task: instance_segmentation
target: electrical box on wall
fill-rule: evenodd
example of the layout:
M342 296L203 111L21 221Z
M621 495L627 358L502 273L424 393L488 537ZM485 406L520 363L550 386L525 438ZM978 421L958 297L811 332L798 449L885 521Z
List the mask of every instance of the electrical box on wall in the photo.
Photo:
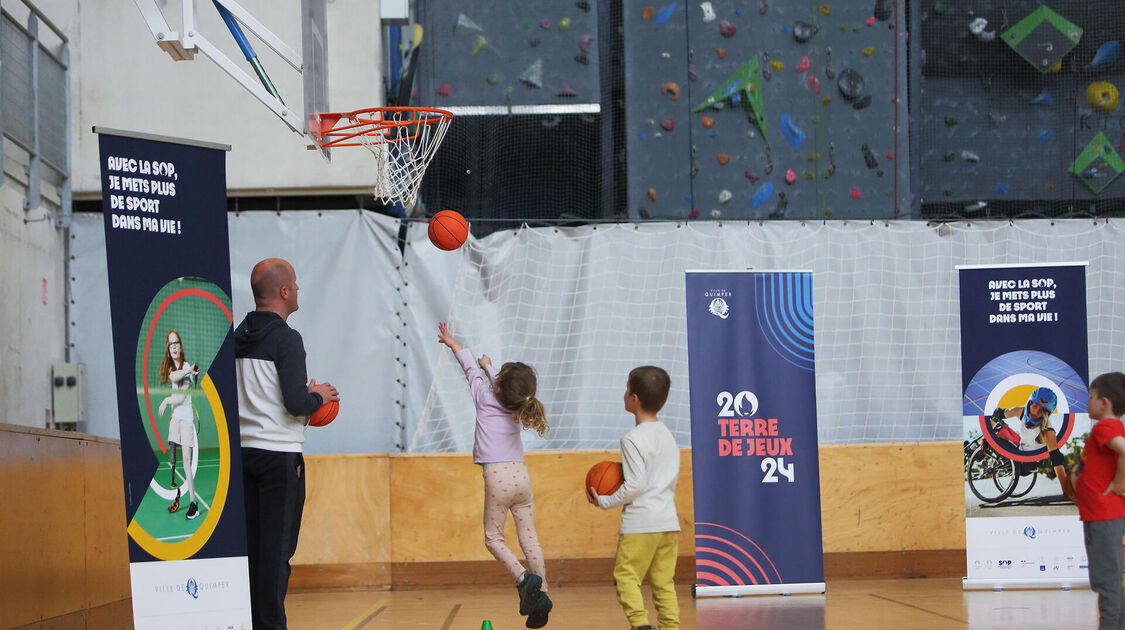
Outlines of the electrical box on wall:
M84 427L86 419L84 403L85 374L86 366L82 363L54 363L51 370L53 428L64 430L80 430Z

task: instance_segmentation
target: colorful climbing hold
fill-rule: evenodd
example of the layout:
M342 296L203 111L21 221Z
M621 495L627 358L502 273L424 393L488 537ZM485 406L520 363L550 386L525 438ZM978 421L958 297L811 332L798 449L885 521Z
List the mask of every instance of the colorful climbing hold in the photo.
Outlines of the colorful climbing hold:
M544 30L550 30L552 26L551 20L547 18L543 18L539 23L539 27Z
M873 17L880 21L887 21L892 15L892 11L891 0L876 0L875 6L873 12Z
M821 97L821 102L822 106L828 106L831 102L831 97L825 96Z
M493 73L486 76L486 81L491 85L497 85L499 81L498 74Z
M570 87L568 83L564 82L560 86L555 96L562 97L576 97L577 93Z
M861 51L864 56L868 56L869 57L873 55L876 49L872 46L864 48Z
M807 136L796 124L788 113L784 113L780 115L781 130L783 135L790 144L795 152L798 150L805 140Z
M672 3L661 10L656 16L654 21L658 24L663 24L669 20L671 16L675 11L678 3L674 0Z
M865 22L868 27L872 27L875 23L875 16L871 16L867 18L866 22Z
M700 8L703 14L702 18L703 22L708 23L714 21L717 17L712 4L710 1L705 1L700 4Z
M642 12L642 20L646 20L650 19L653 15L655 11L652 6L646 6Z
M474 57L481 51L488 47L488 41L484 36L480 34L476 34L474 38L474 44L471 53Z
M958 125L958 119L951 115L946 115L944 119L945 125L951 127Z
M656 189L652 187L650 187L647 192L647 196L650 201L657 202L658 200L658 195Z
M784 63L778 60L771 60L769 63L769 67L773 70L779 71L784 68Z
M809 170L806 169L803 173L804 176L806 180L812 180L814 176L813 172Z
M810 87L812 87L814 94L820 94L820 87L819 80L814 75L810 74L808 77L807 82Z
M724 20L720 23L719 28L720 34L725 38L729 38L734 36L737 30L737 28L731 23Z
M857 199L857 200L862 198L861 194L856 186L852 186L849 191L849 196L853 199Z
M675 126L675 121L671 118L662 118L659 124L662 128L670 132L674 130Z
M829 4L824 4L819 7L819 11L826 16L831 16L831 8Z
M584 54L589 54L590 50L591 43L593 42L594 38L591 34L584 34L578 38L578 44L580 51Z
M542 59L536 59L531 66L528 67L520 77L520 81L533 88L542 88L542 79L543 67Z
M790 185L794 184L797 178L796 173L791 169L787 169L785 173L785 179L786 183Z
M716 155L716 159L719 164L723 166L727 165L730 161L730 155L723 153L719 153Z
M702 116L701 121L702 125L707 129L709 129L713 127L716 121L712 118L707 116Z
M1120 55L1121 45L1118 41L1111 41L1105 42L1099 46L1094 57L1082 70L1089 72L1102 70L1114 64Z
M821 155L817 152L812 152L808 158L808 162L816 163L820 161Z
M870 105L872 101L872 95L865 95L856 101L852 105L853 109L858 110L864 109Z
M946 162L953 162L956 158L956 152L948 152L944 154L943 159Z
M568 17L564 17L559 21L558 28L561 31L565 31L569 29L572 23L572 19Z
M452 89L450 82L444 82L435 92L440 96L450 96Z
M797 72L803 72L808 70L811 66L811 62L808 56L802 56L802 57L796 69Z
M760 178L747 170L748 171L744 171L744 176L753 184L757 182Z
M669 81L662 85L661 92L662 94L670 96L672 101L678 101L680 97L680 87L675 81Z
M752 208L756 208L764 204L772 196L774 189L772 182L768 181L762 185L751 199L748 205Z
M995 191L1002 196L1006 196L1009 190L1009 185L998 181L995 185Z
M1119 104L1119 92L1115 85L1106 81L1098 81L1090 84L1086 91L1086 100L1089 105L1098 112L1105 113L1111 112L1117 109Z
M1028 103L1031 105L1048 106L1052 106L1054 102L1051 93L1044 87L1039 94Z
M715 52L718 59L724 59L726 56L727 52L725 48L717 48Z

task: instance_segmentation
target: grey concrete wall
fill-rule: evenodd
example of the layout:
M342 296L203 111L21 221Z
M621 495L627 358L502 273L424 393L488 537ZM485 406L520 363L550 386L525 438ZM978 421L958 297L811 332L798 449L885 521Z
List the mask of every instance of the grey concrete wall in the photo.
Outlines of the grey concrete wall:
M45 201L42 207L26 213L23 207L27 179L22 169L26 163L8 143L4 163L5 182L0 188L0 279L0 393L0 422L19 425L45 427L51 405L50 369L52 364L66 360L65 277L65 249L67 233L45 217L45 211L58 211L58 198L49 187L43 190Z

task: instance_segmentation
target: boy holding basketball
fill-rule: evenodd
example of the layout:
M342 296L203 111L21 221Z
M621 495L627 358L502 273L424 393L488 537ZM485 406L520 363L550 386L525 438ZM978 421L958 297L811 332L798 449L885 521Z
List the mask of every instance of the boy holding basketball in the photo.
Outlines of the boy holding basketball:
M586 489L588 502L604 509L623 506L614 571L618 600L634 630L652 630L644 604L640 583L647 577L650 584L661 630L677 630L679 626L679 610L673 580L678 552L679 521L674 500L680 464L680 451L670 430L658 420L657 414L666 401L670 388L670 377L662 368L644 365L630 372L624 397L625 410L635 416L635 426L620 440L625 482L614 494L600 497L592 486Z
M1125 411L1125 374L1115 372L1101 375L1093 380L1089 389L1088 415L1096 422L1091 429L1083 450L1083 460L1070 476L1083 526L1088 562L1090 587L1098 594L1099 630L1125 630L1125 589L1122 582L1122 539L1125 534L1125 428L1120 418ZM1060 482L1065 482L1065 476L1060 474Z

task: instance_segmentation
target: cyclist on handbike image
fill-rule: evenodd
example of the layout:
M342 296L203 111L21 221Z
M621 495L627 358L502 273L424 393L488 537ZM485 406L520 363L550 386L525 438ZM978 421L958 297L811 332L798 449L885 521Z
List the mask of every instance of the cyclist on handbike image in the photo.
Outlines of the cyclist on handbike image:
M1007 440L1024 452L1040 449L1044 444L1043 437L1046 432L1054 430L1048 418L1057 410L1057 397L1054 391L1047 387L1038 387L1032 393L1023 407L999 408L992 414L991 419L997 435ZM1038 465L1033 461L1021 466L1021 475L1026 475ZM1015 429L1006 420L1016 418Z

